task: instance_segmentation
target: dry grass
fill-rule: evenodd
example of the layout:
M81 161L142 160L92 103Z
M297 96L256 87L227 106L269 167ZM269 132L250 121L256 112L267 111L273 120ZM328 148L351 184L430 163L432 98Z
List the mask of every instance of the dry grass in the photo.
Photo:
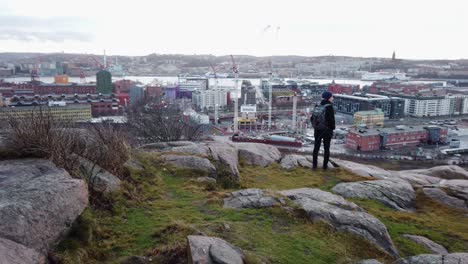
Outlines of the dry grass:
M354 181L371 180L368 178L358 176L341 169L333 169L325 171L320 169L314 171L308 168L297 168L293 170L286 170L282 168L277 163L265 168L249 166L244 166L240 168L241 174L241 188L257 188L277 190L281 190L307 187L310 188L319 188L327 191L340 182L350 182Z
M115 196L113 212L90 210L90 217L95 224L92 242L78 248L64 246L77 239L70 236L55 253L67 263L116 263L124 257L134 255L145 255L160 263L178 263L186 258L185 248L187 235L200 234L219 237L243 249L247 256L246 260L247 264L262 263L292 263L297 264L320 263L349 263L368 258L375 258L385 263L390 263L394 260L358 236L343 232L339 232L323 223L312 223L297 211L280 208L235 210L222 208L223 201L226 192L234 190L224 190L220 187L214 191L208 191L201 185L191 181L194 176L166 169L151 155L143 155L139 157L146 170L131 173L131 177L125 185L123 194ZM361 205L387 225L389 232L403 256L426 252L411 241L400 237L404 233L424 235L445 246L451 251L462 251L466 249L468 238L466 234L467 224L458 212L433 204L419 194L417 200L418 207L416 213L396 212L377 202L365 200L355 200ZM312 171L300 168L291 171L282 169L277 164L264 168L245 166L241 168L242 188L253 187L276 190L305 187L311 187L328 190L338 182L364 180L364 178L350 174L342 170L320 171Z

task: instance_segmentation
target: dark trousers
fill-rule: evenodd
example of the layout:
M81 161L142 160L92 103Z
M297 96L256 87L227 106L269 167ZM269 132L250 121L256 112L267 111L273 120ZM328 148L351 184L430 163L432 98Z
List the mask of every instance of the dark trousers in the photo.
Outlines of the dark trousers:
M330 153L330 145L333 134L333 130L329 129L321 130L317 130L317 128L314 132L314 136L315 140L313 154L313 167L315 168L317 167L318 159L318 155L320 148L322 139L323 139L324 147L324 153L323 168L328 168L328 164Z

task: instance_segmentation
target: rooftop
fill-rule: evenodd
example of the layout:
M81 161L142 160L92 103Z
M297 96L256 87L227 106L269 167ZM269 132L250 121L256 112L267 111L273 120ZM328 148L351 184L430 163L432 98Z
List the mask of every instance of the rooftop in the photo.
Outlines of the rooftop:
M46 105L34 106L28 106L8 107L0 107L0 111L3 112L5 112L17 110L38 110L42 108L42 109L46 110L50 108L54 108L54 109L58 108L63 109L86 109L91 108L91 105L89 104L73 104L75 105L57 106L52 106L50 107Z
M427 129L441 129L443 128L438 126L432 125L427 125L409 126L405 126L401 125L403 126L399 126L388 128L357 128L350 131L359 134L366 135L370 135L391 134L400 133L413 132L419 132L424 131Z
M354 95L336 94L333 96L336 98L345 98L358 100L365 101L373 101L386 100L390 100L390 97L382 95L372 94L366 94L362 96Z
M368 115L374 115L379 114L384 115L383 111L379 108L378 108L374 110L364 111L360 111L355 113L355 115L367 116Z

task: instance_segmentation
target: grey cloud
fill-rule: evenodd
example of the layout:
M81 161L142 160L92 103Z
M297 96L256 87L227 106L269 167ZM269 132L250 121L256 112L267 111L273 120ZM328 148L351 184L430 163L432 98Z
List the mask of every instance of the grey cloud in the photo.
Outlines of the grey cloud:
M43 41L62 42L66 40L70 40L86 42L91 41L93 37L91 33L84 31L91 25L90 21L75 17L60 17L42 18L26 16L16 16L0 15L0 40L36 41Z
M87 33L70 31L66 31L42 32L36 31L14 30L4 30L0 28L0 40L8 40L31 41L43 41L62 42L66 40L73 40L77 41L88 42L92 40L92 35Z

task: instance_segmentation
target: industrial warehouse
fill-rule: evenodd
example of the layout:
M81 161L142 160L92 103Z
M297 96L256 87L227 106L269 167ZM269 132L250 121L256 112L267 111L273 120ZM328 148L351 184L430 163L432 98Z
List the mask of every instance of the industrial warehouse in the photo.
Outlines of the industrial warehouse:
M447 140L448 129L437 126L405 126L401 125L394 128L356 128L349 131L346 138L346 146L351 149L361 151L375 151L387 149L395 149L405 147L412 147L417 146L423 143L432 144L444 144Z

